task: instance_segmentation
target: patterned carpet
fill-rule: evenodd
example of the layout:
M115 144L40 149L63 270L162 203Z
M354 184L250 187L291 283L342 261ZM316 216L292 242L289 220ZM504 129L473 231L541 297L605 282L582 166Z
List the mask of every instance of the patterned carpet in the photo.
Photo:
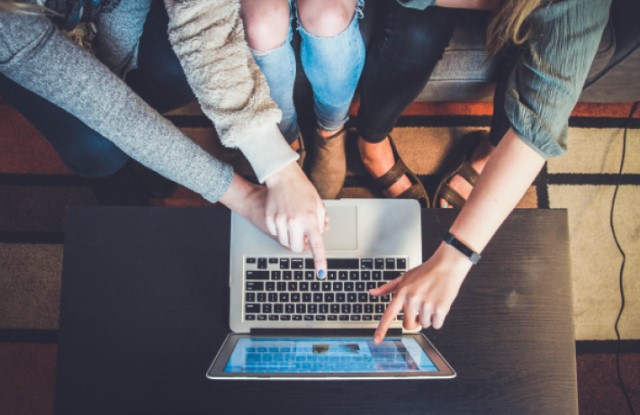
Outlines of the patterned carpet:
M615 365L616 337L614 326L620 307L619 276L621 259L609 225L611 204L616 182L620 183L613 220L620 244L626 252L624 279L626 306L619 325L622 338L621 372L637 412L640 405L640 241L640 110L629 123L624 171L618 179L624 130L631 104L610 105L582 104L575 109L570 122L569 155L549 161L518 207L568 209L571 246L580 411L585 414L630 414L618 382ZM97 202L85 180L72 174L35 129L10 107L0 102L0 374L0 414L52 414L55 381L55 364L65 207L71 205L93 205ZM444 161L463 133L488 127L492 109L489 103L415 104L405 112L392 136L404 161L420 176L431 195L435 189ZM220 147L209 120L193 105L167 114L171 120L205 149L233 163L243 174L252 174L241 155ZM380 197L370 187L351 145L349 149L349 175L341 197ZM208 204L202 198L180 187L170 198L154 200L154 204L165 206L200 206Z

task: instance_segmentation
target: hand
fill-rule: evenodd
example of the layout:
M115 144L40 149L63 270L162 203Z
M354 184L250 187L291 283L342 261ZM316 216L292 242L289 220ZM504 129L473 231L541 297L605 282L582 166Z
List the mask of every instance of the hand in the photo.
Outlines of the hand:
M316 272L326 272L327 262L322 234L328 225L328 219L324 205L317 192L297 163L291 163L268 177L265 181L268 190L265 211L265 222L270 233L278 239L283 246L288 247L294 252L300 252L304 250L306 245L311 249L315 264Z
M267 197L267 189L265 186L253 184L235 173L229 187L219 201L233 211L239 213L264 232L269 235L271 235L266 225L265 218L265 209Z
M419 266L390 282L368 292L374 296L382 296L387 294L394 293L393 299L388 306L374 334L374 342L378 344L382 342L389 327L399 312L404 311L403 327L408 330L414 330L420 327L425 328L432 326L436 329L441 328L453 302L458 294L460 287L472 264L468 259L454 248L442 243L431 258Z

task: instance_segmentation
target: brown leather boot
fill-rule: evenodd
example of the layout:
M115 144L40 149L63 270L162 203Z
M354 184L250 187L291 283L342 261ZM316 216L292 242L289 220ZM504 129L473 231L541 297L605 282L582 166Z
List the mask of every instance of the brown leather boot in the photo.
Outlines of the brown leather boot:
M345 148L346 134L346 129L343 128L328 138L324 138L319 134L319 130L314 130L314 150L310 168L310 179L316 188L321 198L326 199L335 199L344 185L346 174L346 152Z

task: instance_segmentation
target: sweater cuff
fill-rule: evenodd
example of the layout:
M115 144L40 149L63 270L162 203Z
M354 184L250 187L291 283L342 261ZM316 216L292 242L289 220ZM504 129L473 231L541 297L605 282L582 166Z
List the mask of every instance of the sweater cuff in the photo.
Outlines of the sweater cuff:
M236 144L237 146L247 159L251 165L259 182L264 183L266 179L276 172L290 163L297 160L299 156L287 143L275 123L269 123L263 125L247 128L242 134L247 138Z

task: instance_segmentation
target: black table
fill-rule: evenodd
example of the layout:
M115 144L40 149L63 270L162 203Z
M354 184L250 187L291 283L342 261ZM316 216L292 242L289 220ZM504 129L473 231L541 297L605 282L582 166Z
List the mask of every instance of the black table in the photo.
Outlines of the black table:
M277 413L308 414L578 414L566 210L517 210L511 215L484 252L482 262L471 270L442 330L426 332L459 374L455 380L341 381L212 381L205 378L205 371L228 332L228 262L229 212L221 208L71 208L68 213L63 264L56 400L57 414L248 414ZM423 212L423 256L429 256L454 218L455 211L431 209Z

